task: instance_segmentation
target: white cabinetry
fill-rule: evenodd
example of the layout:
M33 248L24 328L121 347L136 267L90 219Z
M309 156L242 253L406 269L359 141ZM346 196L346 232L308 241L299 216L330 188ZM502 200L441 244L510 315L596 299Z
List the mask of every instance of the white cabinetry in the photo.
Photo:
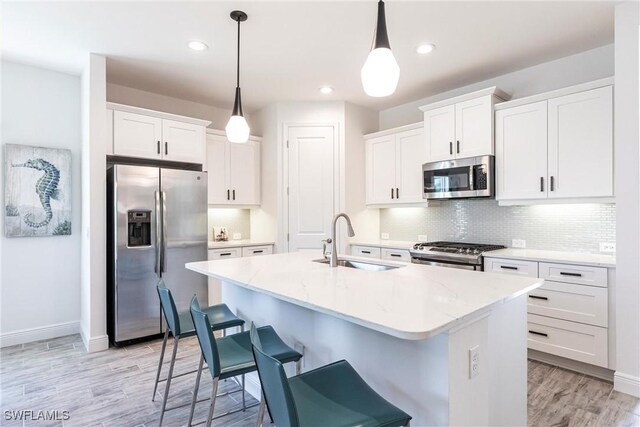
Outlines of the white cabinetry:
M121 156L202 164L205 160L205 129L211 122L181 116L113 103L108 103L107 108L113 112L113 123L110 144L113 150L106 150L117 156Z
M402 262L410 263L411 259L410 252L406 249L370 246L351 245L350 250L351 255L361 257L366 257L378 259Z
M497 105L495 117L496 125L496 169L497 199L502 204L539 203L543 201L547 203L599 201L613 201L614 192L613 177L613 111L611 78Z
M422 166L426 161L426 147L422 122L417 124L367 135L365 139L366 149L366 205L426 204L422 196Z
M242 144L230 143L223 132L210 129L207 133L207 160L205 168L208 173L208 204L213 205L238 205L247 206L260 204L260 139L252 136L247 143Z
M493 107L496 102L508 99L508 96L493 86L487 89L421 107L420 108L424 113L424 129L427 148L427 161L430 162L494 154L493 123Z
M609 316L608 293L608 268L591 266L494 258L485 257L485 271L489 272L539 277L546 280L543 286L529 293L528 298L528 347L534 350L606 368L610 367L608 345L608 320Z

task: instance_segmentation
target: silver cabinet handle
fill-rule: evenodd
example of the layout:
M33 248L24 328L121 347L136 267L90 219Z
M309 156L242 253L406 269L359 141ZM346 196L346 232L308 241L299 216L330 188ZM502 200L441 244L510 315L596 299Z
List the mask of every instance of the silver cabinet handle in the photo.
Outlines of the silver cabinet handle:
M162 240L161 219L161 210L160 195L158 191L154 191L155 207L156 234L155 257L155 262L154 271L160 279L161 275L160 269L161 255L161 244Z
M167 212L166 205L166 192L161 192L162 216L162 243L161 266L161 272L163 273L167 271L167 258L166 254L167 246L167 217L166 210Z

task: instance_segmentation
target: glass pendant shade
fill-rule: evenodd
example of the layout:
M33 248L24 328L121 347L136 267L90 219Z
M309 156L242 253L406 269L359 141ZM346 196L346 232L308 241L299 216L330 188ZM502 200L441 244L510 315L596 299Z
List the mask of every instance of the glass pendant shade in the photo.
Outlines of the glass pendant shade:
M248 141L250 133L250 129L248 124L246 120L243 116L232 115L229 120L225 128L227 139L232 143L245 143Z
M375 37L373 47L368 56L361 70L361 77L363 88L366 94L373 97L383 97L388 96L394 93L398 84L400 73L400 68L391 50L386 25L385 7L384 2L381 0L378 3L378 12Z
M399 66L392 52L389 48L376 48L370 52L366 61L361 70L361 79L364 90L367 95L373 97L383 97L388 96L394 93L399 82L400 70Z

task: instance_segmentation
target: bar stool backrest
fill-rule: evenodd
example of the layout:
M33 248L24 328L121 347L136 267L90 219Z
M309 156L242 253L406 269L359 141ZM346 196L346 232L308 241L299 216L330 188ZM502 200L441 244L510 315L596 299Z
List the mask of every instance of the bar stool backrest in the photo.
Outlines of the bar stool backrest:
M202 353L213 378L219 377L221 370L218 350L216 342L210 326L210 322L206 313L202 312L198 301L196 295L194 295L191 301L191 314Z
M287 378L282 365L279 361L266 354L263 350L257 329L252 322L250 334L253 352L264 396L266 400L275 424L279 427L299 427L299 422L295 405Z
M168 326L174 336L179 336L181 333L178 312L170 290L165 285L164 280L161 279L157 286L157 290L160 300L163 313Z

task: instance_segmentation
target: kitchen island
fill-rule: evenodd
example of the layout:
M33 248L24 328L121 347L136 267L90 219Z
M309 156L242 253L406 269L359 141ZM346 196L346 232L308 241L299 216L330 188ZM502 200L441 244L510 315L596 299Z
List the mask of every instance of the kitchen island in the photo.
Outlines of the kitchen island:
M188 263L189 269L223 281L222 300L241 317L258 325L271 324L284 340L304 351L303 369L308 370L341 359L347 359L378 393L413 416L412 425L526 425L527 369L526 293L542 285L542 280L430 266L383 262L395 268L384 271L370 271L346 267L332 267L314 261L321 257L319 252L312 251L245 258ZM253 375L248 382L248 392L260 396L257 377Z

